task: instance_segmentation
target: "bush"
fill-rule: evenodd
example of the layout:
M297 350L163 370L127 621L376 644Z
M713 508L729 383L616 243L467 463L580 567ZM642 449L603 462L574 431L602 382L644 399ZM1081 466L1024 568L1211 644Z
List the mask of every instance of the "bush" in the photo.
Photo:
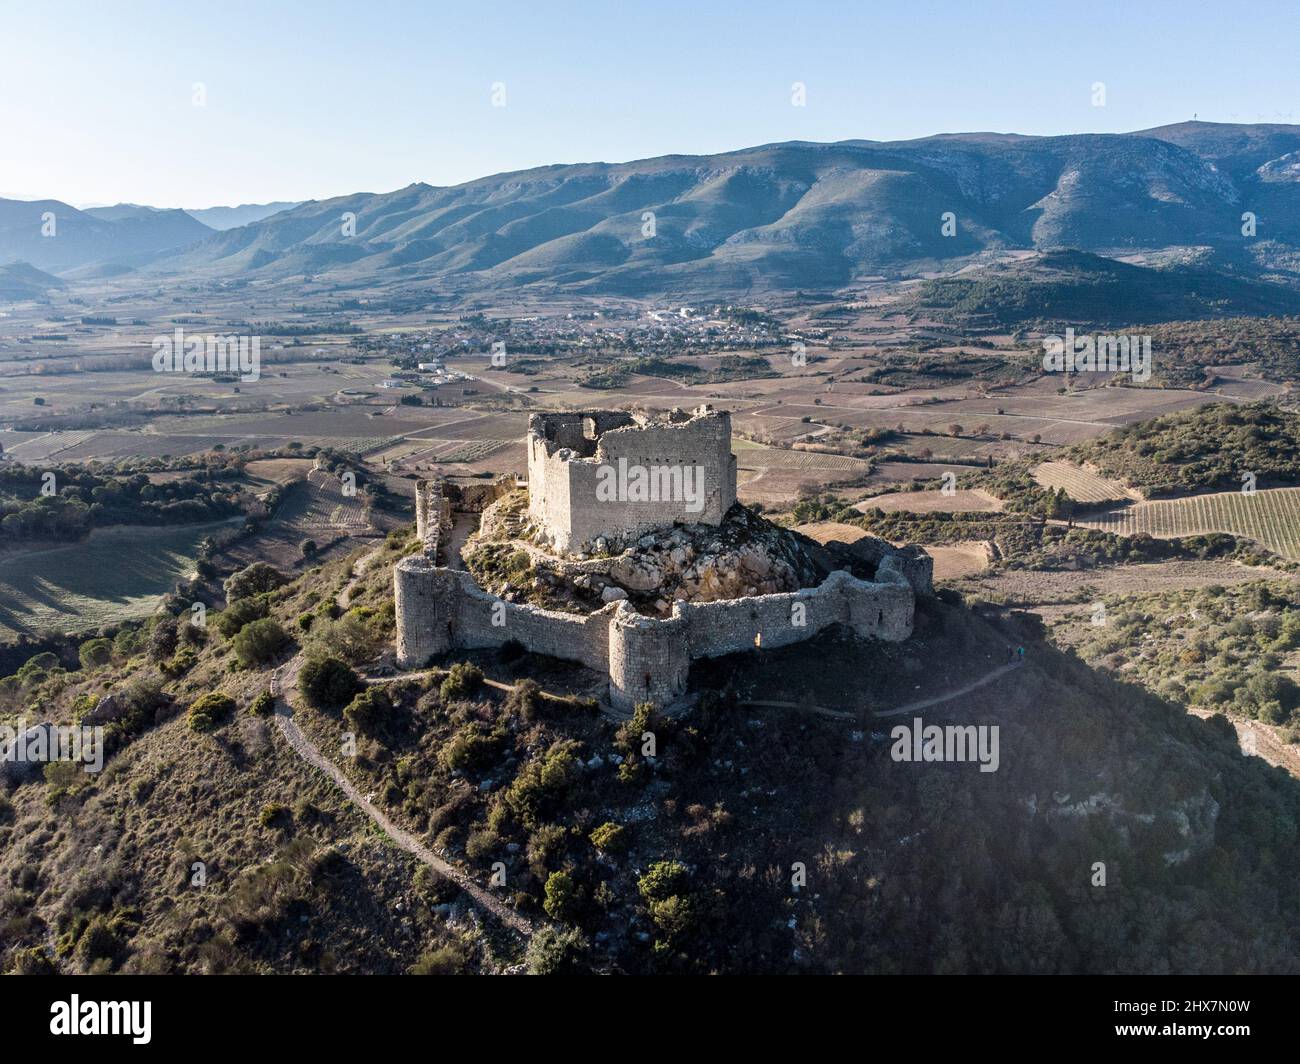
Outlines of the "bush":
M252 621L266 617L269 611L268 605L262 597L243 599L233 602L215 618L214 625L219 633L227 638L233 637Z
M236 709L236 704L233 698L219 691L205 694L199 697L191 706L188 713L188 722L191 729L200 732L210 732L228 721L233 715Z
M273 618L264 618L247 624L235 637L232 644L238 661L246 667L265 664L275 659L291 640L278 623Z
M598 851L604 854L620 853L626 849L627 843L624 827L613 822L606 822L592 831L589 837L591 842Z
M286 826L291 821L291 813L288 807L282 803L269 803L263 806L259 814L259 824L264 827Z
M380 732L385 722L391 714L393 708L392 703L387 694L381 687L373 686L367 688L357 695L344 710L344 718L352 729L360 734L374 735Z
M461 973L466 965L467 959L464 949L457 945L446 945L435 950L424 952L408 971L413 975L456 975Z
M564 871L557 871L550 874L545 885L543 907L548 916L555 920L567 923L573 922L577 916L580 909L581 897L581 890L571 875Z
M78 651L78 656L82 669L89 671L111 663L113 644L108 638L93 638L81 644Z
M359 678L349 665L337 658L326 657L309 660L301 670L299 682L303 693L309 704L318 709L336 709L347 704L364 687Z
M275 700L269 691L262 691L253 699L249 706L249 713L255 716L267 716L272 714L274 709Z
M665 900L686 890L689 885L689 872L684 865L676 861L660 861L652 864L638 881L638 888L642 898L648 902Z
M178 637L178 627L177 620L170 616L164 616L157 621L150 632L146 646L146 652L150 659L156 662L162 662L170 658L176 649Z
M585 962L587 943L579 931L573 928L557 929L546 925L537 931L529 943L525 959L528 972L535 975L575 975L589 972Z
M77 942L75 955L83 971L98 972L114 968L121 960L125 951L125 944L116 932L108 919L102 915L96 915L88 923Z
M481 687L484 675L477 666L468 662L463 662L452 665L447 676L440 685L440 697L444 702L469 697Z
M481 722L471 722L458 730L449 742L440 751L439 758L445 769L456 772L476 772L488 768L499 756L508 736L501 728L490 731Z
M516 683L506 700L505 705L507 710L517 713L526 721L534 721L539 715L541 704L541 687L536 681L530 678L526 678Z

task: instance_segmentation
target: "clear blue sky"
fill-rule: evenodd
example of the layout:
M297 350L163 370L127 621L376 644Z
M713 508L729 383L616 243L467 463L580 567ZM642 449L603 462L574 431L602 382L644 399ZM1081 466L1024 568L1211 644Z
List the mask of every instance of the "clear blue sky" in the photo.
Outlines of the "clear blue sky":
M1102 0L1001 2L755 0L751 3L473 0L460 4L387 2L44 2L0 0L0 196L53 197L81 205L123 201L191 207L390 190L418 180L442 185L552 162L617 161L670 153L706 153L780 140L898 139L951 131L992 130L1038 134L1126 131L1188 119L1300 122L1300 3L1253 0L1249 5ZM791 83L807 85L807 107L791 106ZM492 83L506 83L506 107L491 106ZM1091 105L1092 84L1106 84L1106 107ZM194 82L206 86L206 107L191 105Z

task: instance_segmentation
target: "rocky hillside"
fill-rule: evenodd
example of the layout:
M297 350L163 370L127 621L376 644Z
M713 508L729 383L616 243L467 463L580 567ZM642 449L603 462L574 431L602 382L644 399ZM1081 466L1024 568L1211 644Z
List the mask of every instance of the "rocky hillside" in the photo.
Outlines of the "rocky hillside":
M0 684L4 720L41 714L69 722L116 694L108 763L98 776L56 766L0 798L0 968L6 971L749 972L1295 972L1300 969L1300 785L1239 752L1226 720L1204 721L1053 650L1027 622L988 620L941 598L919 603L915 636L903 644L861 643L832 630L805 645L711 662L692 673L700 701L688 716L613 721L566 692L580 680L571 667L502 649L406 678L383 674L391 627L391 565L416 544L396 534L353 581L341 562L284 585L248 577L239 597L200 634L163 617L106 641L75 670L37 659ZM1004 659L1008 643L1026 646L1026 665L961 699L958 720L1000 728L998 768L894 760L887 726L869 714L962 685ZM373 821L287 742L265 698L273 668L308 659L289 684L295 725L352 787L401 830L480 885L503 874L496 901L532 921L531 941L508 933L457 885L386 841ZM841 720L807 712L810 703L849 714ZM789 708L743 704L743 700L790 700Z

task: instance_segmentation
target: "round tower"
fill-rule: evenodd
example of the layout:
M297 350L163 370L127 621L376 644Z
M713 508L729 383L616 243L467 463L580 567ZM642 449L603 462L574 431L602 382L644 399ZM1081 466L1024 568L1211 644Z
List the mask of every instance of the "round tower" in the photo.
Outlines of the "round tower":
M611 702L615 707L629 712L639 702L648 701L664 707L679 698L686 692L690 663L690 655L685 620L676 615L670 619L659 619L640 615L625 601L621 601L609 628L609 669Z
M433 656L451 649L454 644L454 587L446 578L445 571L439 569L426 557L415 555L403 559L394 569L394 592L397 663L403 669L420 668Z

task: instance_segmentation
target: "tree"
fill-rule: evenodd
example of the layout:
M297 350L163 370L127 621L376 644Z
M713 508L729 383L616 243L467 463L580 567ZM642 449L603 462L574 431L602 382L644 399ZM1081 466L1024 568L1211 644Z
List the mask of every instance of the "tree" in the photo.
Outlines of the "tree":
M275 590L287 583L288 578L266 562L256 562L228 577L224 585L227 600L233 602L238 599Z
M245 625L234 638L232 645L239 663L247 667L268 663L278 656L291 639L273 618L264 618Z
M325 657L310 659L303 667L300 674L300 687L309 704L318 709L336 709L348 703L362 688L360 679L347 663L335 657Z

